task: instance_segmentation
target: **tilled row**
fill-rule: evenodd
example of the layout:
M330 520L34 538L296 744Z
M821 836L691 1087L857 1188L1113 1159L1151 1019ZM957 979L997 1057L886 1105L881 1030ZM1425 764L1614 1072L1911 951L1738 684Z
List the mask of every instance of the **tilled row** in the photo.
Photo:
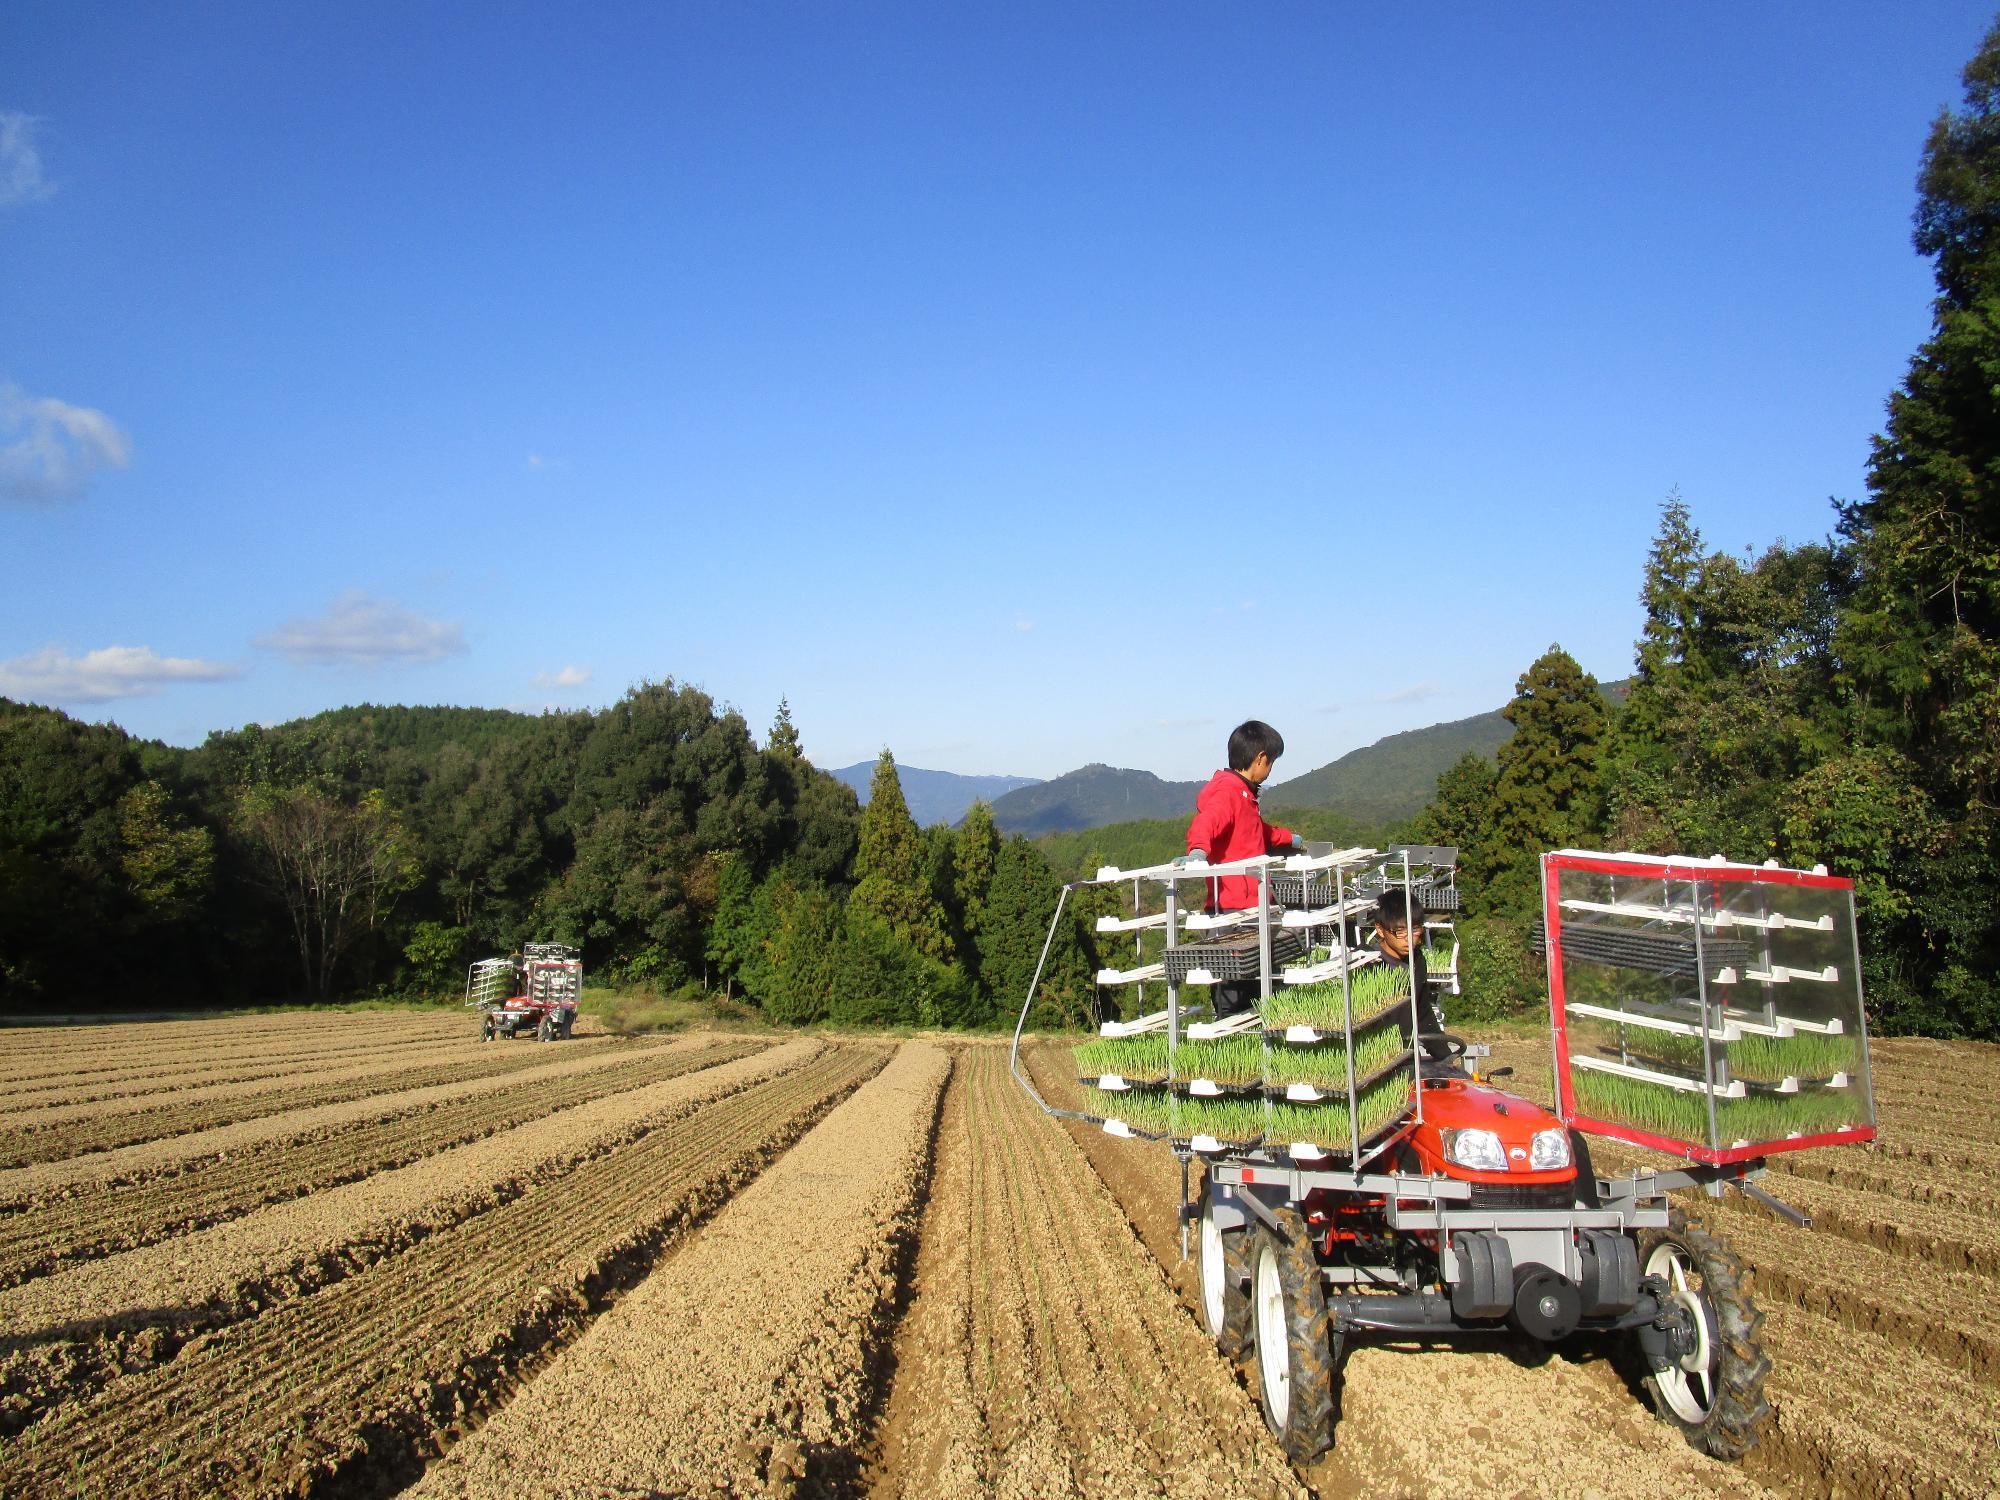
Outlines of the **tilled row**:
M150 1129L150 1117L195 1109L229 1108L244 1100L257 1100L266 1095L295 1096L307 1088L381 1077L392 1072L444 1068L456 1063L468 1072L495 1062L513 1061L462 1037L453 1041L425 1040L401 1044L392 1049L319 1060L306 1058L274 1070L260 1069L249 1077L210 1076L178 1087L144 1088L107 1098L77 1097L25 1102L8 1110L6 1131L0 1131L0 1153L24 1137L44 1138L59 1133L74 1139L87 1139L93 1128L127 1129L133 1122Z
M168 1365L118 1380L94 1400L69 1405L14 1439L0 1455L0 1492L80 1495L142 1488L157 1496L279 1491L302 1495L383 1493L416 1477L424 1456L504 1395L528 1367L568 1342L612 1293L642 1276L670 1237L701 1220L883 1064L880 1051L849 1046L791 1073L717 1101L682 1128L654 1131L608 1156L593 1159L355 1276L191 1343Z
M719 1038L620 1041L595 1050L539 1049L545 1060L518 1072L395 1091L243 1120L187 1134L149 1140L78 1157L0 1170L0 1217L51 1200L121 1189L147 1180L201 1170L227 1158L283 1144L301 1144L372 1121L415 1115L457 1100L542 1087L556 1080L629 1066L649 1054L687 1050Z
M196 1234L78 1265L0 1294L0 1432L13 1433L62 1400L78 1398L113 1377L171 1357L187 1339L316 1290L514 1198L583 1161L608 1154L649 1131L672 1127L702 1105L810 1062L824 1050L820 1042L798 1041L680 1077L603 1097L346 1185L278 1204Z
M17 1285L68 1264L154 1243L230 1220L272 1202L296 1198L424 1158L450 1146L506 1130L594 1098L631 1090L760 1051L765 1044L741 1038L711 1044L658 1048L616 1060L616 1066L586 1067L555 1078L502 1078L497 1086L414 1111L401 1111L308 1138L267 1142L261 1147L211 1157L185 1171L113 1190L79 1191L0 1218L0 1287Z
M434 1464L412 1494L489 1497L685 1493L698 1490L852 1492L854 1451L879 1391L880 1360L920 1219L939 1095L951 1066L944 1052L910 1042L880 1075L845 1102L723 1211L671 1265L646 1280L486 1425Z
M14 1043L0 1063L0 1092L14 1086L144 1068L155 1063L177 1065L226 1054L232 1057L306 1055L330 1048L380 1047L386 1042L443 1040L465 1035L463 1018L388 1013L330 1017L308 1013L283 1016L206 1019L181 1023L161 1022L22 1030L9 1033Z
M95 1069L73 1069L19 1081L0 1082L0 1100L11 1109L29 1110L51 1105L125 1099L148 1093L177 1093L191 1088L299 1073L382 1056L386 1038L350 1039L309 1050L290 1048L267 1052L209 1047L132 1064ZM429 1056L465 1042L462 1035L440 1036L426 1032L394 1039L397 1050L407 1057L418 1049Z
M1295 1494L1300 1488L1221 1358L1187 1315L1072 1142L1012 1083L1001 1048L969 1047L946 1109L914 1300L896 1345L896 1368L877 1489L913 1496Z
M230 1123L399 1090L516 1073L547 1060L540 1051L526 1048L479 1048L468 1045L431 1061L408 1064L394 1051L372 1063L355 1064L300 1078L226 1085L195 1091L201 1099L172 1099L155 1107L104 1111L92 1105L34 1111L28 1121L0 1131L0 1168L61 1160L149 1140L192 1133Z

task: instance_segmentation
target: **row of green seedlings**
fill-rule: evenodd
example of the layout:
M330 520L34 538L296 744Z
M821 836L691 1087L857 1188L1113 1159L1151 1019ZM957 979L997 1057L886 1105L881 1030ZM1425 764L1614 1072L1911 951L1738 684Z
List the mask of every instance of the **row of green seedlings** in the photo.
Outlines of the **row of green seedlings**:
M1854 1074L1859 1058L1859 1037L1802 1032L1785 1038L1746 1033L1733 1041L1717 1045L1718 1059L1726 1059L1731 1077L1774 1082L1789 1076L1804 1080L1824 1080L1840 1073ZM1627 1055L1642 1063L1654 1062L1697 1078L1704 1076L1703 1039L1700 1035L1664 1032L1653 1028L1625 1027L1624 1046Z
M1259 1007L1265 1026L1275 1029L1301 1025L1324 1031L1342 1031L1347 1024L1348 999L1338 978L1307 985L1277 986L1272 996ZM1352 971L1347 978L1352 997L1352 1014L1357 1017L1372 1016L1409 990L1408 966L1383 962Z
M1188 1138L1200 1134L1236 1144L1253 1145L1261 1141L1309 1142L1336 1150L1349 1143L1353 1129L1343 1082L1336 1098L1318 1104L1297 1104L1254 1096L1192 1097L1155 1090L1104 1091L1090 1088L1088 1106L1092 1114L1121 1121L1149 1134ZM1360 1131L1364 1138L1398 1119L1409 1106L1410 1088L1407 1072L1399 1071L1373 1083L1359 1094Z
M1709 1143L1708 1096L1647 1081L1578 1068L1572 1070L1572 1084L1579 1108L1587 1115L1693 1143ZM1795 1094L1751 1094L1741 1098L1715 1098L1716 1144L1726 1146L1735 1141L1778 1141L1795 1134L1818 1134L1865 1122L1864 1104L1858 1091L1806 1088Z
M1348 1052L1344 1039L1306 1045L1273 1046L1267 1051L1261 1034L1245 1033L1212 1040L1183 1039L1174 1058L1174 1072L1180 1080L1205 1079L1230 1089L1303 1083L1328 1091L1346 1091L1348 1080ZM1114 1073L1139 1086L1157 1088L1167 1080L1169 1056L1165 1032L1122 1038L1094 1038L1075 1047L1073 1055L1078 1074L1087 1079ZM1380 1025L1357 1038L1354 1054L1354 1078L1362 1081L1387 1064L1402 1050L1401 1035L1393 1026Z

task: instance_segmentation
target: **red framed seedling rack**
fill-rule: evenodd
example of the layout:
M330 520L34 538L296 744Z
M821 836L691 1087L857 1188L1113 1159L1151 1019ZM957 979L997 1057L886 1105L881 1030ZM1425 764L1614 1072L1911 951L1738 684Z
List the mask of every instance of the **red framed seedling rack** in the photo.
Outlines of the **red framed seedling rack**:
M1566 850L1542 856L1543 924L1559 1114L1576 1129L1707 1164L1740 1163L1784 1151L1876 1138L1851 880L1826 873L1710 860Z

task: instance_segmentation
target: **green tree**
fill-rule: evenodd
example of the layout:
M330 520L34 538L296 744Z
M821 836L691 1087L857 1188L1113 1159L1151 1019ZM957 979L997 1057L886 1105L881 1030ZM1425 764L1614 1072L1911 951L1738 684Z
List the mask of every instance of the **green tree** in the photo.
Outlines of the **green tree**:
M1478 752L1468 752L1439 776L1433 798L1411 825L1410 840L1416 842L1454 846L1459 849L1461 866L1470 869L1481 867L1492 830L1496 776L1494 764Z
M214 864L214 841L206 828L189 825L171 809L169 795L157 780L148 780L131 787L118 802L119 834L123 850L121 864L135 899L154 917L165 920L184 920L194 915L211 887Z
M1915 246L1936 261L1932 337L1916 352L1902 386L1890 397L1886 430L1872 442L1867 499L1842 509L1842 529L1857 553L1857 582L1841 623L1841 649L1861 695L1866 740L1903 749L1949 817L1963 820L1967 839L1987 839L2000 816L2000 22L1996 22L1964 73L1965 107L1941 113L1925 147L1916 214Z
M781 697L768 738L767 748L771 752L795 761L803 758L800 737L793 722L787 698Z
M999 846L989 892L986 919L978 940L980 973L990 1000L984 1024L1011 1023L1027 996L1046 942L1049 950L1030 1016L1039 1024L1071 1027L1088 1024L1093 1018L1096 958L1093 936L1084 930L1074 908L1067 908L1052 940L1049 934L1062 886L1037 847L1016 833Z
M1515 697L1502 712L1515 731L1497 754L1493 830L1475 874L1491 908L1505 913L1533 912L1539 900L1539 854L1548 850L1588 844L1598 832L1603 804L1597 761L1606 735L1607 711L1596 680L1558 646L1553 646L1519 678Z
M872 779L869 803L862 813L854 889L848 901L856 917L869 919L917 952L939 962L948 962L954 955L948 920L930 887L929 872L925 869L923 840L904 799L892 754L886 749L881 753Z

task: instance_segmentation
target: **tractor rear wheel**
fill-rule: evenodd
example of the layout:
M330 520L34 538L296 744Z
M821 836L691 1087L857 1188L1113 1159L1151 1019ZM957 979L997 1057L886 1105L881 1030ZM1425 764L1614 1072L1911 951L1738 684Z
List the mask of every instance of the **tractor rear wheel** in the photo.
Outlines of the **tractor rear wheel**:
M1252 1259L1251 1301L1259 1390L1266 1422L1290 1458L1307 1463L1332 1446L1337 1412L1335 1384L1340 1353L1306 1223L1294 1208L1276 1211L1282 1234L1263 1226L1256 1231Z
M1200 1297L1204 1325L1221 1353L1233 1362L1243 1359L1252 1343L1250 1303L1245 1286L1250 1277L1249 1250L1255 1231L1247 1228L1224 1233L1214 1217L1213 1183L1204 1178L1200 1196L1197 1242Z
M1639 1248L1642 1276L1659 1278L1667 1284L1667 1302L1684 1309L1693 1327L1690 1347L1676 1358L1671 1353L1653 1358L1645 1380L1659 1418L1680 1428L1690 1445L1714 1458L1735 1460L1757 1445L1771 1412L1762 1390L1770 1365L1758 1337L1763 1319L1747 1291L1745 1268L1725 1240L1708 1232L1676 1206L1666 1229L1642 1233Z
M496 1024L492 1017L488 1016L482 1020L479 1039L482 1043L491 1042L496 1039Z

